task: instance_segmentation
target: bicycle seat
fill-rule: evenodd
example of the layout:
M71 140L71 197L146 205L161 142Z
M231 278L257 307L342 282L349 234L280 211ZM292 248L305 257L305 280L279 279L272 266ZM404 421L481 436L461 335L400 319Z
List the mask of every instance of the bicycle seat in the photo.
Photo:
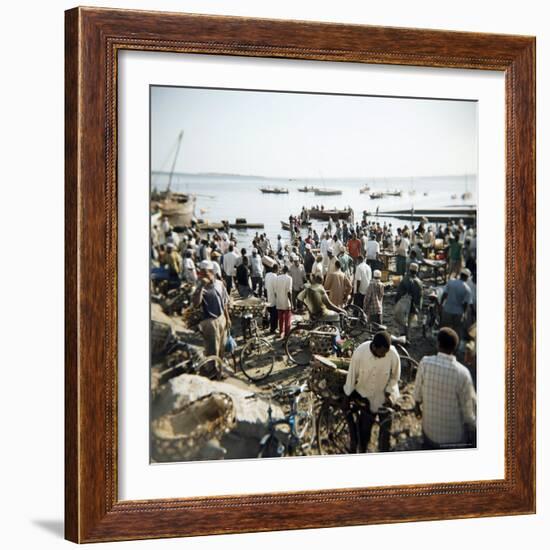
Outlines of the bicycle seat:
M404 346L408 344L407 339L405 335L398 337L396 337L392 335L391 338L391 343L394 344L398 344Z
M371 321L371 324L372 328L378 331L383 331L387 330L387 326L385 325L380 324L373 321Z

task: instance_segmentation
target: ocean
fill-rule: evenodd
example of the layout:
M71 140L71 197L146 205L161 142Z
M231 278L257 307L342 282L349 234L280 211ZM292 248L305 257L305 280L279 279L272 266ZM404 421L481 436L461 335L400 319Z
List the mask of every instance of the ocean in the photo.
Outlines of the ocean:
M197 196L195 213L196 217L213 223L228 220L232 223L237 218L244 218L250 223L264 223L264 230L233 230L240 246L249 248L256 232L265 232L273 244L279 234L287 241L290 235L281 228L281 221L288 222L289 214L298 215L303 207L310 208L321 204L327 209L352 207L355 213L355 219L360 219L364 209L372 213L369 219L392 224L394 228L406 224L407 220L374 216L378 206L380 213L388 210L469 205L477 203L477 179L475 175L393 178L313 179L265 178L216 174L174 174L172 181L172 190L193 194ZM368 193L362 194L358 191L367 184L371 192L391 190L402 190L402 196L371 199ZM299 192L297 188L307 186L342 190L342 195L328 196L317 196L312 192ZM166 188L169 175L152 173L152 186L161 190ZM290 193L278 195L261 193L260 187L287 187ZM319 232L326 226L326 222L314 221L313 227ZM461 195L468 190L473 196L463 201Z

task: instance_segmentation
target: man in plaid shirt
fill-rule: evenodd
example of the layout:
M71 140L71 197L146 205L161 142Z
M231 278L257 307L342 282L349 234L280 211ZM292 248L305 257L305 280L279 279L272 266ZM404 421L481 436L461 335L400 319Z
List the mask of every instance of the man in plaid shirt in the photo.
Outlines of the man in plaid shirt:
M422 405L422 424L425 449L436 449L475 446L476 436L476 395L471 376L467 368L458 362L454 356L459 340L455 331L445 326L438 332L438 354L434 356L426 356L420 362L415 382L414 397L419 410Z
M367 288L363 307L368 317L369 322L374 322L382 325L383 311L383 306L384 286L381 281L381 270L374 270L373 274L373 278L370 282Z

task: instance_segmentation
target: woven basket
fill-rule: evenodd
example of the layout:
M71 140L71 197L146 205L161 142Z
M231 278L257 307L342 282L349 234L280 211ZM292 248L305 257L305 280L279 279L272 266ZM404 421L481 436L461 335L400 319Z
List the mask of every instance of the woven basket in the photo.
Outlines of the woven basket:
M240 317L246 314L252 314L253 317L261 317L265 310L265 302L259 298L249 298L241 300L236 300L232 303L231 308L231 314L236 317Z
M314 329L310 335L309 340L310 347L313 354L328 356L333 354L333 342L334 338L338 333L338 328L333 325L320 325Z
M315 355L312 362L311 377L309 383L311 389L320 399L339 399L344 395L343 390L347 375L347 370L340 368L333 362L323 357ZM341 360L341 366L349 366Z
M218 439L233 428L235 424L235 407L232 399L228 394L216 392L206 395L171 412L153 421L151 425L152 439L152 458L158 462L167 462L193 459L207 442L213 439Z

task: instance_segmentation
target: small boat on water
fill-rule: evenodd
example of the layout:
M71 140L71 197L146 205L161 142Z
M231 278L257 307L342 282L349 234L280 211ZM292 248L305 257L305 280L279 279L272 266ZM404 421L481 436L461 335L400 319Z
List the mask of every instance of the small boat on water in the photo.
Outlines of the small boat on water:
M382 199L384 195L383 193L379 192L373 192L369 195L371 199Z
M299 187L298 190L300 192L313 192L317 189L316 188L312 186L308 187L309 186Z
M342 194L342 190L334 189L326 189L314 188L314 195L325 196L340 195Z
M265 188L260 188L261 192L265 194L288 194L289 192L290 191L286 188L278 187L263 187Z
M457 199L457 195L456 194L452 194L454 195L451 195L451 199L455 200Z
M336 220L336 219L349 220L353 218L353 210L350 208L339 210L335 209L331 210L323 209L313 208L308 210L309 217L313 219L324 221L328 221L329 219Z
M393 190L395 191L387 191L383 193L383 195L388 196L400 196L402 195L402 191L398 190ZM413 194L416 192L412 193Z
M467 191L461 195L462 200L470 200L472 197L472 193Z
M359 190L360 194L364 194L369 192L370 191L370 187L367 185L366 185Z
M283 230L285 230L290 231L291 227L289 223L284 221L281 221L281 226ZM299 227L309 227L311 224L311 222L301 222L299 225Z
M261 223L248 223L246 219L244 218L237 218L235 222L236 223L230 223L228 224L230 228L237 229L263 229L265 224Z

